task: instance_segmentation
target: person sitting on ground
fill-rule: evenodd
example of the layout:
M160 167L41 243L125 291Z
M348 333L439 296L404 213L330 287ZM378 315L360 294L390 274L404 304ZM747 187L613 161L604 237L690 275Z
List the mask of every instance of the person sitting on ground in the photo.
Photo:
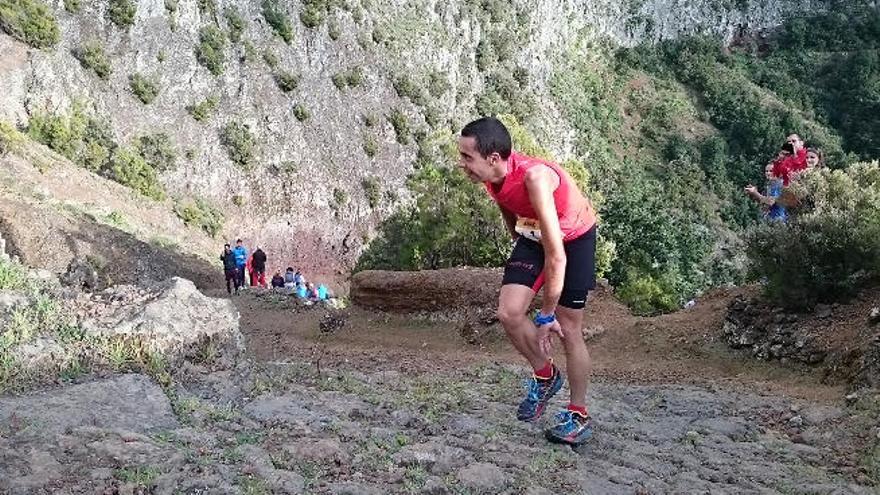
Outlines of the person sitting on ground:
M305 284L297 284L296 287L296 296L301 299L306 299L308 296L308 292L306 287Z
M298 285L302 284L306 284L306 280L299 270L297 270L294 276L294 282Z
M320 300L317 288L315 287L314 283L310 282L306 285L307 289L307 298L311 301L316 302Z
M232 295L232 287L233 285L236 293L239 291L239 280L237 270L236 259L229 243L224 245L224 251L220 258L223 263L227 292ZM231 286L230 282L232 282L232 286Z
M322 283L318 285L317 290L317 295L319 300L326 300L328 297L328 290L326 286Z
M761 194L754 185L749 184L745 187L745 191L750 198L762 205L763 217L769 221L776 221L785 222L787 217L785 207L777 201L783 190L783 179L774 175L774 164L770 163L765 168L765 176L767 180L766 194Z
M294 273L294 269L291 267L287 267L284 277L285 286L289 288L295 288L296 284Z
M265 273L267 258L265 252L258 246L253 254L251 259L252 263L253 274L252 285L257 285L264 288L266 287Z
M274 288L284 288L285 284L285 280L281 273L278 269L271 279L271 286Z

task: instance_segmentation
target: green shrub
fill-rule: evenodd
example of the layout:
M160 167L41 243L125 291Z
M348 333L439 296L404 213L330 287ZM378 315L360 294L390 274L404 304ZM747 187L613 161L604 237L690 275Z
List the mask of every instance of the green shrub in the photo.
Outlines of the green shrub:
M429 74L428 90L430 94L436 98L439 98L446 94L451 88L451 84L445 75L436 71L434 71Z
M375 126L379 123L379 117L378 117L374 114L366 114L363 116L364 124L366 127L371 128Z
M675 289L664 280L657 280L652 276L636 272L628 273L617 292L617 297L628 306L634 314L644 316L652 315L663 312L675 311L679 306L675 296Z
M164 63L165 60L167 60L167 55L165 51L164 50L160 50L157 54L157 61L160 63Z
M209 96L204 100L196 104L187 106L186 109L193 119L199 122L205 121L211 117L219 102L219 98L215 96Z
M379 149L378 141L375 136L371 135L365 135L364 138L363 148L368 157L372 158L378 153Z
M209 70L213 75L217 76L223 73L224 69L225 59L224 51L226 46L226 39L224 34L221 30L214 26L205 26L200 29L199 36L199 44L196 50L196 55L197 61Z
M0 28L9 35L35 48L50 48L60 41L60 31L56 21L50 10L41 2L37 0L0 0Z
M333 203L330 205L333 209L338 211L344 206L348 203L349 198L348 193L343 190L338 188L334 188L333 193Z
M75 105L69 115L34 112L29 120L27 132L31 138L47 146L81 166L93 172L101 172L106 171L112 151L117 147L112 135L108 122L93 115L88 114L81 105Z
M240 14L238 8L234 6L230 6L225 9L224 14L228 28L228 38L234 43L239 42L246 27L246 22Z
M408 119L404 113L399 109L394 109L388 116L388 120L394 129L398 142L404 145L409 144L410 128Z
M328 24L328 35L331 40L335 41L339 39L342 33L341 28L339 24L336 20L331 20Z
M226 147L229 158L235 164L245 169L249 168L252 166L256 150L256 140L250 130L248 125L235 122L230 122L221 130L220 137L221 144Z
M198 9L201 14L212 15L216 14L217 8L215 0L198 0L197 3Z
M84 68L91 69L97 74L99 78L106 81L112 72L112 68L109 60L99 42L95 41L87 41L80 47L72 51L73 55L80 63Z
M25 142L24 136L12 125L7 122L0 120L0 158L8 152L13 152L19 150L21 145Z
M404 74L395 78L393 85L397 94L401 97L409 98L416 105L424 106L427 101L427 96L421 86L408 76Z
M275 69L279 62L277 55L272 51L270 49L266 49L263 53L263 59L266 63L271 69Z
M302 104L298 104L294 106L293 111L294 115L300 122L304 122L310 118L310 113L306 107Z
M136 149L141 156L152 168L161 173L175 168L177 153L169 136L164 133L156 133L156 134L140 136L136 143Z
M222 230L222 226L224 222L224 216L222 212L203 199L199 199L182 201L175 201L174 211L177 215L186 225L196 227L204 231L213 238ZM233 203L237 197L243 202L240 196L234 196Z
M274 78L276 83L281 90L286 93L295 90L299 83L301 77L297 74L293 74L285 71L281 71L276 74Z
M130 0L109 0L107 14L110 21L119 27L126 28L126 29L134 24L137 10L136 4Z
M142 103L149 104L153 102L158 95L159 91L158 82L154 79L148 78L139 73L136 73L129 76L130 87L132 91Z
M378 179L373 177L363 179L361 184L366 198L370 207L374 208L378 206L381 199L381 188Z
M332 82L338 89L342 90L348 87L357 87L362 85L365 79L363 71L360 67L353 67L344 71L338 72L332 76Z
M241 52L240 61L246 63L251 63L256 61L259 57L256 49L253 44L250 40L244 39L241 44L242 50Z
M113 154L107 174L109 178L121 184L131 188L143 195L156 200L161 200L165 198L164 190L159 181L155 170L135 151L119 147Z
M267 22L273 29L286 43L290 44L293 38L293 28L286 14L283 9L279 4L277 0L264 0L262 4L262 15Z
M759 225L749 232L746 243L752 277L766 279L765 292L776 304L793 309L808 308L819 302L828 303L845 300L866 286L880 284L880 203L880 166L875 162L854 165L845 170L823 170L806 174L794 190L805 205L785 226L777 223Z
M308 28L315 28L319 26L323 23L325 15L325 11L314 5L314 2L304 2L304 5L300 13L300 19L304 26Z
M232 196L232 202L235 206L239 207L241 207L244 205L245 201L243 196L237 194Z
M174 14L178 9L178 0L164 0L164 6L166 11L170 14Z
M78 13L81 9L81 0L64 0L64 7L67 12L72 13Z

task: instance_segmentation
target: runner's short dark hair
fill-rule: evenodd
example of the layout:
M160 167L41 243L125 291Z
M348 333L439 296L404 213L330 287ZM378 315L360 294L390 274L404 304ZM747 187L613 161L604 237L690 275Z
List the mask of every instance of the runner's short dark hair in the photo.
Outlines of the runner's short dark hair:
M491 154L497 152L503 160L508 160L512 150L512 145L510 133L501 121L494 117L484 117L468 123L462 130L461 137L473 137L476 142L476 148L484 159Z

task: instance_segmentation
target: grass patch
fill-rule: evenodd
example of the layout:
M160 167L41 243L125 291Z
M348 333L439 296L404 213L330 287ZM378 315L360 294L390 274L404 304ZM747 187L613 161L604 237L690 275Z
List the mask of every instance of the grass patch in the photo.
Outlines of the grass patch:
M60 41L60 30L56 21L50 10L43 3L36 0L0 0L0 28L9 35L35 48L41 49L52 47Z
M221 144L227 149L227 154L232 162L242 168L247 169L252 166L257 146L256 140L248 125L237 122L230 122L221 130L220 137Z
M161 473L157 468L146 466L140 466L136 467L127 467L115 470L113 474L116 479L128 483L134 483L140 486L149 487Z
M125 148L118 148L113 155L108 169L105 173L109 178L136 191L145 196L160 201L165 197L164 189L158 179L156 171L136 150Z
M132 91L143 104L151 104L159 94L159 88L158 81L153 78L149 78L139 73L136 73L129 76L129 83Z
M0 156L2 156L6 153L12 151L17 151L25 141L25 137L12 125L4 121L0 120Z

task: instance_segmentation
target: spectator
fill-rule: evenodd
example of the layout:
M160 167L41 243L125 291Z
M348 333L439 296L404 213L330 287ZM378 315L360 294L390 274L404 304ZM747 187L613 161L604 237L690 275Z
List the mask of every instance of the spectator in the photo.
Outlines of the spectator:
M796 134L792 134L786 139L786 143L783 146L783 150L787 151L789 155L782 158L777 157L773 164L774 165L773 172L774 176L782 178L783 182L783 188L789 185L792 174L803 170L807 168L806 159L807 151L801 138Z
M267 257L263 250L258 246L251 258L252 262L253 275L252 278L252 285L258 285L264 288L266 287L265 271L267 259Z
M787 218L786 210L784 206L776 201L783 193L783 179L774 175L775 166L772 162L765 167L765 176L767 180L766 194L761 194L754 185L750 185L746 186L745 191L749 197L762 205L763 215L766 220L785 222Z
M306 286L303 284L297 284L296 287L296 296L301 299L306 299L308 296L308 292Z
M814 168L824 168L825 164L824 155L821 149L816 147L808 147L806 154L806 160L807 168L813 169Z
M287 267L284 277L285 287L292 289L295 289L296 285L295 280L294 271L292 267Z
M319 284L317 288L317 295L319 300L326 300L328 297L328 291L327 287L323 284Z
M239 279L238 287L244 286L245 280L245 273L248 257L247 249L243 245L243 241L239 238L236 242L236 246L233 250Z
M271 286L274 288L285 288L285 278L281 274L279 269L273 276L271 280Z
M294 276L294 282L298 285L302 284L302 285L306 284L306 280L302 274L297 270Z
M227 292L232 295L232 288L233 285L237 294L240 287L237 269L235 254L233 253L229 244L225 244L223 254L221 254L220 258L223 263ZM233 282L231 287L230 282Z
M307 295L308 300L315 302L320 300L317 288L315 287L314 283L309 282L306 286L307 288L307 292L306 297Z

